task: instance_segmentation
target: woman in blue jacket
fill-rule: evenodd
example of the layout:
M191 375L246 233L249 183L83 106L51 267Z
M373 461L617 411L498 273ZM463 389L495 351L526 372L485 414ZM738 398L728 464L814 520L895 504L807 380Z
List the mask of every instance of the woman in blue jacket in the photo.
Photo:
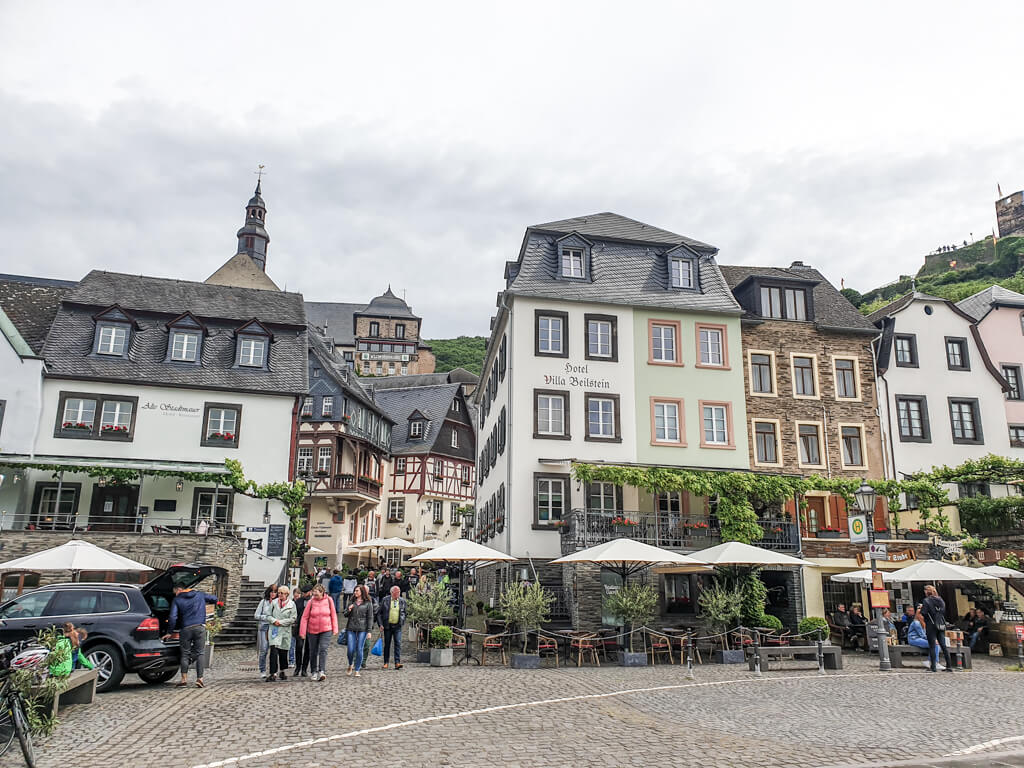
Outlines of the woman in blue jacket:
M920 611L918 610L913 621L909 624L907 639L909 645L925 649L929 649L926 632L924 625L924 619ZM938 645L936 644L931 649L930 656L937 665L938 658ZM930 660L923 663L927 667L931 666Z

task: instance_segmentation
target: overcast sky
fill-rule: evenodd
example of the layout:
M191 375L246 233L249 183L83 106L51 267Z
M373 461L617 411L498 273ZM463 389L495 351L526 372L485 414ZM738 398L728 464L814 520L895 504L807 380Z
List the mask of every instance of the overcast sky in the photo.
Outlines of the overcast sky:
M464 3L62 2L0 0L0 271L76 279L96 268L202 281L233 253L258 163L268 167L263 187L271 239L267 271L278 284L314 300L365 301L391 284L424 319L424 336L486 335L505 261L516 257L526 225L609 210L715 244L721 263L787 264L798 258L861 291L917 270L929 249L991 232L997 181L1005 194L1024 187L1024 99L1019 98L1024 2L748 3Z

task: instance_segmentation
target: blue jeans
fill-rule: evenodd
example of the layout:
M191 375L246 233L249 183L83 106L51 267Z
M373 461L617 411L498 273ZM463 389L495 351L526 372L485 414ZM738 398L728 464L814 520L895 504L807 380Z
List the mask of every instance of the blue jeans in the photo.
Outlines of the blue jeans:
M341 592L330 592L329 596L334 603L335 607L335 611L337 615L340 615L341 608L340 603Z
M358 632L354 631L347 631L347 647L349 666L352 666L356 672L360 671L363 664L363 656L365 640L368 633L365 631Z
M293 667L295 666L296 652L296 648L298 639L299 639L297 635L293 636L293 640L291 645L288 651L288 660L289 666Z
M907 641L910 645L924 649L928 648L927 640L921 639L912 639ZM938 657L938 645L934 644L930 656L934 663L937 663Z
M269 646L269 640L268 636L269 628L269 624L261 623L258 626L257 637L258 659L258 666L261 674L265 673L267 669L267 661Z

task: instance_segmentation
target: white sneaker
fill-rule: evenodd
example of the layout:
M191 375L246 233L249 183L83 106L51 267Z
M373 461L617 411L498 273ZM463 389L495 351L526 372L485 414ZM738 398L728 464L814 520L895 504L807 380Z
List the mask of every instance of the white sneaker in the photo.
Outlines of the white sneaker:
M926 668L930 668L930 662L928 661L923 661L922 664L922 666Z
M945 666L941 664L937 664L937 668L939 671L943 671L947 668Z

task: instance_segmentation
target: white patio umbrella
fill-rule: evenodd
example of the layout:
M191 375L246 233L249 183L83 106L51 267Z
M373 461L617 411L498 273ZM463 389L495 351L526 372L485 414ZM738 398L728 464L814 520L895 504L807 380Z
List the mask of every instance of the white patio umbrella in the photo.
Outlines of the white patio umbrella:
M993 565L976 568L977 571L1002 579L1024 579L1024 572L998 565Z
M149 571L154 569L146 565L117 554L84 540L73 539L61 545L12 560L0 564L0 570L12 570L19 569L48 571L71 571L73 580L77 581L81 571Z
M913 581L917 582L999 580L998 576L985 573L978 569L961 566L939 560L929 559L916 562L899 570L890 573L894 581L906 582Z
M734 541L724 543L689 554L692 558L700 562L716 566L746 565L751 566L782 565L794 565L818 567L815 563L778 552Z
M854 583L858 582L865 583L872 583L873 577L871 569L862 569L856 571L834 574L830 577L831 581L843 583ZM878 571L882 574L883 583L891 583L895 581L891 572Z
M517 558L469 540L460 538L456 541L444 544L412 558L411 562L460 562L466 565L497 561L515 561ZM465 602L461 594L464 590L464 570L460 572L460 624L465 624Z
M656 564L699 566L704 565L703 561L695 556L687 556L628 538L618 538L551 561L554 564L563 564L586 563L597 564L620 575L625 583L628 576Z

